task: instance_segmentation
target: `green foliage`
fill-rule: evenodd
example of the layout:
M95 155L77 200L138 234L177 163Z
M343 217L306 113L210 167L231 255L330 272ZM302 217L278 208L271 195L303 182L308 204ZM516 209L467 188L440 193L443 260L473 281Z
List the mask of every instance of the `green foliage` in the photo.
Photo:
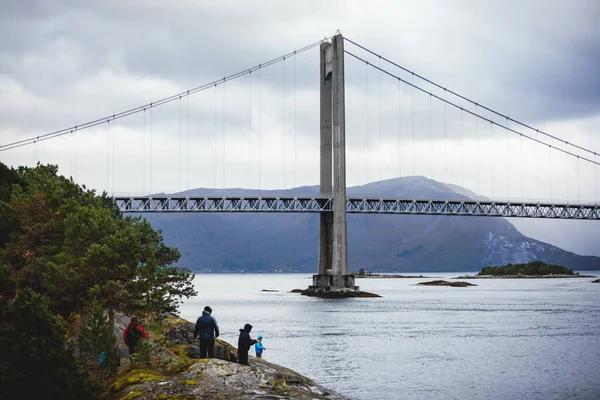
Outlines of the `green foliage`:
M182 298L196 295L192 285L193 274L171 265L181 257L178 250L165 245L161 234L143 219L122 216L111 198L76 184L71 180L57 174L58 167L50 165L12 169L0 163L0 297L3 315L10 317L7 322L1 321L1 341L0 380L34 391L43 391L44 396L7 396L18 398L48 397L47 388L56 388L56 398L71 398L73 393L85 393L88 370L97 378L106 379L118 365L113 328L115 311L157 314L166 311L176 311ZM79 323L72 323L67 334L63 320L54 314L67 318L74 315L85 316ZM88 367L85 374L78 369L73 353L78 353L79 365ZM13 308L12 303L27 308L17 313ZM98 356L105 353L105 361L98 367ZM76 340L65 342L66 337L77 333ZM77 397L92 398L92 394ZM36 299L38 309L32 305Z
M116 338L109 320L107 313L98 302L94 301L88 308L84 323L80 329L78 334L79 340L79 356L82 362L93 372L97 379L104 380L117 372L120 363L120 359L116 342Z
M484 267L477 275L501 275L499 276L508 275L544 275L559 274L572 275L574 274L573 270L557 265L551 265L538 261L534 261L526 264L509 264L505 266L492 266Z
M148 222L139 218L123 217L110 199L104 195L100 196L57 174L57 167L40 165L35 168L3 169L21 184L11 186L10 203L0 203L0 217L11 229L10 239L0 250L0 262L10 266L15 292L20 287L27 286L48 297L50 309L66 317L74 310L82 314L89 299L94 297L105 309L129 312L142 310L150 314L177 310L180 299L196 294L191 283L193 274L168 265L177 261L180 255L177 249L166 246L160 233L154 230Z
M153 366L152 348L151 343L147 340L142 339L138 343L136 347L136 352L133 356L135 362L140 364L147 368L149 368Z
M0 299L0 336L3 342L0 351L0 398L31 398L92 399L98 397L98 388L90 378L88 373L79 369L75 359L65 340L66 334L66 325L62 319L51 314L40 295L28 288L22 289L12 305L5 299Z

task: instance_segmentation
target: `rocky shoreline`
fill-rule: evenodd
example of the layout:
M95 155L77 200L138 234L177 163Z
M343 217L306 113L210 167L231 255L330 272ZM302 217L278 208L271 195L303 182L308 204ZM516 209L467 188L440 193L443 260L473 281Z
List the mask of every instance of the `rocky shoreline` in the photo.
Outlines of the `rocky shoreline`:
M215 339L215 359L199 359L199 351L197 343L193 338L194 324L178 317L170 316L160 322L161 333L150 333L149 340L155 356L155 361L162 367L154 368L134 364L126 367L105 391L103 399L237 399L241 400L290 398L303 400L316 399L347 400L304 376L292 370L267 361L250 356L249 366L238 364L236 348L223 340ZM115 333L124 330L126 319L122 319Z
M460 276L450 279L539 279L562 278L592 278L596 277L591 275L587 275L553 274L548 275L468 275Z

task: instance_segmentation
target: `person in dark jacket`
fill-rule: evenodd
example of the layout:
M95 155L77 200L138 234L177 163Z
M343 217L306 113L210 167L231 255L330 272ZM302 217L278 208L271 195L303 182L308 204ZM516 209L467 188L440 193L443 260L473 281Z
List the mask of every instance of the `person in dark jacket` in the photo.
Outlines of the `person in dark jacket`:
M214 358L214 339L219 336L219 328L216 319L211 315L212 309L207 305L202 312L202 316L198 318L195 327L194 335L193 336L195 340L199 335L200 358Z
M142 326L138 324L138 318L132 315L130 323L124 331L123 335L123 339L127 346L128 346L130 358L133 361L132 355L137 352L137 345L140 340L147 337L145 330Z
M250 337L250 333L252 329L252 324L246 323L243 329L239 329L240 333L238 341L238 360L240 364L249 365L248 360L248 354L250 347L258 342Z

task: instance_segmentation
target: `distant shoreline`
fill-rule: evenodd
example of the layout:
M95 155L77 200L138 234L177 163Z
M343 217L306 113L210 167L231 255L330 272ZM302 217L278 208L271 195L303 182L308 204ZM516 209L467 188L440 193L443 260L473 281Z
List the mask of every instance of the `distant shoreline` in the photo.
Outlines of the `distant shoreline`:
M572 274L574 275L566 274L551 274L549 275L468 275L460 276L450 279L540 279L563 278L592 278L597 277L592 275L580 275Z

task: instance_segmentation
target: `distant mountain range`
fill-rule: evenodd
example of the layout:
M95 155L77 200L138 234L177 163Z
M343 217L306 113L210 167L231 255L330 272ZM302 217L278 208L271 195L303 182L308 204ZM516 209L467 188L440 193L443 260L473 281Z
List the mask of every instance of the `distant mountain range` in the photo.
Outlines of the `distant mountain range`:
M537 260L578 270L600 270L600 257L577 255L554 246L525 236L504 218L484 217L381 215L364 215L348 214L349 261L351 270L412 272L475 271L484 266L522 263ZM179 264L201 272L315 272L317 267L319 220L318 214L249 214L243 213L221 214L165 214L144 214L154 227L162 230L166 244L178 247L182 255ZM468 198L469 191L419 176L391 179L348 188L348 196L367 197L438 199L459 200ZM307 186L286 190L263 191L240 189L193 189L177 195L208 196L234 194L247 196L258 195L312 196L318 194L318 186Z

